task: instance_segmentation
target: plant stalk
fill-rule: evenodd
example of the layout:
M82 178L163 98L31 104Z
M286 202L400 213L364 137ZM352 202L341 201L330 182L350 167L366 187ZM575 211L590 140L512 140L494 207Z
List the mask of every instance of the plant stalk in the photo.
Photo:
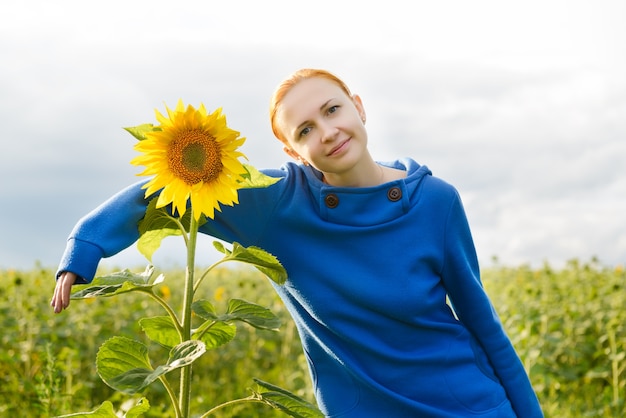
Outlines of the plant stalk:
M183 339L183 330L182 326L179 322L178 318L175 313L165 300L151 291L144 292L148 295L161 305L171 318L174 325L179 334L182 342Z
M159 379L163 385L169 397L173 407L175 410L175 416L176 418L180 418L181 416L180 406L177 401L174 391L173 391L171 386L167 380L164 376L160 376Z
M194 273L196 246L198 230L198 223L195 219L192 206L191 211L191 218L189 230L189 235L187 243L187 262L182 316L182 342L191 340L191 306L193 302L194 294ZM191 382L191 365L187 365L181 369L181 376L179 398L181 414L184 418L188 418L190 414Z
M203 414L200 418L205 418L211 415L217 411L223 408L231 406L235 404L241 403L252 402L256 402L263 403L262 399L256 395L251 395L251 396L244 398L232 400L221 404L214 407L210 410Z

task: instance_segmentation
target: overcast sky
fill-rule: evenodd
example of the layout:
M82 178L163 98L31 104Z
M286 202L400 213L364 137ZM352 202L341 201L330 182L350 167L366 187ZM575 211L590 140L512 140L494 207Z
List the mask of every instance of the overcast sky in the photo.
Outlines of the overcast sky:
M550 263L557 266L574 257L585 261L596 255L606 265L626 263L626 2L618 0L563 0L315 1L301 2L292 0L112 1L22 0L3 5L0 14L0 130L3 139L0 155L0 268L56 267L68 234L79 217L134 180L141 168L130 166L135 140L121 127L156 122L153 110L175 105L178 99L196 106L202 101L210 111L221 106L231 127L248 138L243 150L257 168L280 166L288 158L270 132L267 110L269 97L279 80L300 67L328 68L344 79L361 97L367 111L371 151L379 161L408 156L429 167L433 173L456 186L463 198L481 262L488 267L493 255L506 265ZM180 242L175 240L156 253L155 263L185 264ZM125 266L146 264L134 246L105 263ZM201 248L211 249L208 238Z

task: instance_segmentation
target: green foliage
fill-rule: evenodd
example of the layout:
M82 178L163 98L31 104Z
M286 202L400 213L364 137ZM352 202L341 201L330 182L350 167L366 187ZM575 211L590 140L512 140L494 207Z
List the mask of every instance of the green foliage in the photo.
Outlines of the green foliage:
M286 272L277 259L261 249L254 247L246 248L235 242L231 250L216 242L215 247L225 254L222 260L209 267L198 281L190 271L196 269L186 269L183 304L180 320L170 304L155 293L155 287L165 282L163 274L152 280L154 269L151 265L142 274L134 274L127 270L95 278L90 284L75 287L71 299L106 297L133 292L139 292L149 295L163 307L168 316L154 316L140 319L139 323L148 338L163 347L170 348L169 357L165 363L153 368L148 346L142 342L122 336L116 336L106 341L99 349L96 361L98 374L105 383L117 391L132 395L139 393L159 379L168 393L175 418L187 418L191 412L190 403L192 389L191 382L191 365L210 349L214 349L235 339L236 328L233 322L240 321L259 329L277 330L280 320L267 308L239 299L230 299L226 314L219 314L208 300L193 301L200 283L218 264L228 261L239 261L252 265L276 282L283 283L286 279ZM303 400L298 403L299 397L282 389L282 396L289 394L288 402L267 401L262 394L255 391L251 397L228 401L224 405L247 402L263 402L292 416L302 416L300 412L290 410L289 404L297 406L298 411L309 408L311 414L319 413L316 407ZM181 369L179 393L177 397L166 375L177 369ZM190 235L185 235L188 246L195 254L195 235L193 231L197 232L198 224L191 219ZM196 329L192 329L192 313L205 320ZM223 408L220 404L212 410ZM211 415L211 410L202 417ZM149 212L156 212L153 207Z
M254 327L259 329L278 330L281 323L280 319L268 309L256 304L239 299L231 299L228 304L228 309L225 315L218 315L213 306L209 301L205 300L196 301L192 306L193 311L200 317L208 320L225 322L232 321L240 321L245 322Z
M602 266L595 258L586 264L573 259L560 272L547 265L534 270L526 266L515 268L496 266L483 272L485 286L531 378L547 417L626 417L626 274L621 266L614 269Z
M147 123L136 126L132 127L127 127L123 128L138 140L146 140L146 133L156 131L161 131L161 127L155 127L153 124Z
M145 215L139 223L138 226L140 237L137 243L137 247L140 253L145 256L147 260L151 261L154 253L160 246L163 239L172 236L178 236L182 235L186 238L185 232L189 232L188 227L190 225L191 211L186 211L182 217L176 217L171 215L166 207L158 208L156 206L158 199L153 197L147 206ZM202 214L198 225L200 226L206 222L206 217Z
M108 400L116 414L130 416L131 411L144 397L150 400L150 408L145 417L173 417L166 388L157 381L134 395L120 394L99 379L95 355L106 342L121 335L132 338L147 348L149 357L156 360L148 366L144 363L132 367L157 370L160 365L172 364L167 351L163 354L163 346L146 335L142 318L163 316L162 306L145 297L147 287L159 298L170 301L177 311L185 274L177 269L165 273L167 280L155 284L149 273L135 283L147 286L141 290L119 293L115 297L89 298L82 301L73 300L70 310L61 315L54 315L49 305L54 282L54 270L37 267L29 271L0 271L0 308L3 333L0 354L0 416L23 417L50 417L82 411L92 411L89 416L100 416L108 408L97 406ZM247 397L259 391L252 377L256 376L286 388L296 395L313 402L305 360L293 325L267 279L254 270L245 268L217 268L211 273L210 282L199 290L200 300L210 300L218 317L229 315L233 322L229 324L218 323L209 329L220 331L216 334L207 333L201 339L209 350L194 362L193 387L198 389L191 399L192 410L208 410L213 405ZM215 412L211 417L222 418L237 416L255 418L287 416L260 396L245 404L234 404ZM233 334L237 329L237 339L230 338L228 344L207 343L209 337L218 340L220 332ZM279 319L267 316L267 311L234 296L252 300L270 308ZM253 328L247 314L251 308L261 313ZM194 330L200 332L205 319L197 315ZM121 275L100 271L99 277L117 277ZM176 382L179 371L175 369L167 372ZM112 286L104 294L124 288ZM274 331L277 322L282 323L278 332ZM129 274L125 279L142 275Z
M153 266L148 266L143 273L134 273L126 269L122 271L97 277L89 284L75 286L71 297L73 299L85 299L99 297L108 297L124 293L140 290L151 291L152 287L160 283L163 279L162 275L158 276L152 283L151 281L154 271Z
M262 401L286 413L291 416L298 418L322 418L323 416L316 408L314 405L304 400L281 388L259 379L254 379L255 381L263 390L257 393L260 397Z
M547 418L626 417L626 273L621 267L609 268L593 260L585 263L574 260L558 271L545 264L542 268L493 266L483 269L483 282L529 373ZM165 387L156 382L135 395L120 394L101 381L96 372L94 354L104 342L118 335L134 336L145 345L151 358L158 358L164 346L148 337L139 322L141 318L163 316L162 307L146 298L143 291L128 292L115 297L73 301L70 310L62 315L54 315L49 305L54 283L52 270L36 266L28 271L0 271L0 318L2 328L0 358L0 416L21 417L50 417L80 411L92 411L105 401L111 405L98 408L110 414L74 415L89 417L112 417L111 412L132 417L130 410L150 404L143 417L172 417ZM193 386L202 389L191 398L192 410L207 410L211 405L249 397L258 403L234 404L215 411L212 418L265 418L286 416L276 408L283 404L297 412L297 405L273 385L284 388L314 404L306 363L294 325L266 278L255 270L243 268L217 268L198 294L200 303L194 306L196 331L209 320L234 313L240 317L230 325L236 324L237 337L208 351L194 362ZM250 300L271 310L281 321L279 332L270 331L272 322L261 327L249 326L236 300ZM183 273L177 269L164 273L167 279L150 288L156 296L172 302L177 300L183 285ZM177 375L178 369L167 373ZM255 382L253 375L263 379Z
M168 372L189 365L205 353L206 347L201 341L195 340L184 341L171 349L169 357L166 363L153 370L148 354L148 347L140 342L126 337L116 336L106 341L99 349L96 361L98 374L109 386L119 391L130 394L134 394L143 390L156 380Z
M116 418L118 417L112 403L108 401L104 401L101 406L90 412L65 415L65 417L80 418ZM125 418L140 418L149 410L150 406L146 398L142 398L138 403L130 408L125 414Z
M253 166L244 163L244 167L247 173L243 175L244 180L239 183L240 188L251 188L268 187L276 183L282 179L276 178L265 175L259 171Z
M214 240L214 245L217 250L225 254L223 261L238 261L252 265L275 282L282 285L287 279L287 272L274 256L257 247L243 247L237 243L233 243L232 250L227 249L222 243Z

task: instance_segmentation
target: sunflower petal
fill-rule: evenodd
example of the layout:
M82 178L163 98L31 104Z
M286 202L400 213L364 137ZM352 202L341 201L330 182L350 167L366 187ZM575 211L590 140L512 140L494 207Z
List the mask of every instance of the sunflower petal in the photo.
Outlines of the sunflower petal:
M238 190L243 177L247 172L239 158L248 158L237 149L246 141L238 131L229 128L221 107L209 114L202 102L197 109L190 105L185 106L182 100L178 100L175 108L171 109L166 106L166 116L155 109L155 114L160 125L153 131L146 133L146 138L135 145L134 149L142 154L131 160L131 164L145 167L139 176L154 176L144 186L146 197L161 191L157 201L157 208L171 204L180 217L185 213L189 201L197 220L203 214L212 219L216 210L220 211L220 204L231 206L238 203Z

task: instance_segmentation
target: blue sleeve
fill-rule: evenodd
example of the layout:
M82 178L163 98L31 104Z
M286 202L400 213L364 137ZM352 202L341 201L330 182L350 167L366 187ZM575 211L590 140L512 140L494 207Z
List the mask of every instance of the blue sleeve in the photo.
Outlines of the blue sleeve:
M269 221L289 182L286 178L287 172L281 169L267 170L261 172L271 177L283 179L268 188L261 188L239 189L238 194L239 203L233 206L222 206L220 210L215 212L215 220L210 220L199 228L199 232L230 242L236 241L243 246L259 245L259 241L264 234L273 233L266 230Z
M79 277L77 284L91 282L101 259L112 256L130 246L139 238L138 223L145 214L148 201L144 198L145 190L141 188L145 181L134 184L117 193L85 216L81 218L72 231L68 239L65 250L58 267L57 276L62 272L67 271L73 272Z
M64 271L74 272L79 277L76 284L90 283L96 272L100 260L114 255L132 245L139 238L138 223L144 216L149 200L144 198L145 190L140 187L147 181L143 180L128 187L113 196L78 221L69 237L57 271L57 277ZM284 189L280 185L285 182L279 182L273 186L262 189L239 189L239 204L234 206L222 206L220 211L216 211L214 221L210 220L200 228L199 232L211 235L229 242L237 240L244 246L254 245L265 230L265 226ZM273 177L285 177L285 170L264 170L264 173Z
M455 193L446 225L444 259L442 278L452 304L459 319L482 346L504 388L517 416L526 418L543 417L540 406L525 369L503 327L498 316L481 283L476 252L467 219L459 195Z

